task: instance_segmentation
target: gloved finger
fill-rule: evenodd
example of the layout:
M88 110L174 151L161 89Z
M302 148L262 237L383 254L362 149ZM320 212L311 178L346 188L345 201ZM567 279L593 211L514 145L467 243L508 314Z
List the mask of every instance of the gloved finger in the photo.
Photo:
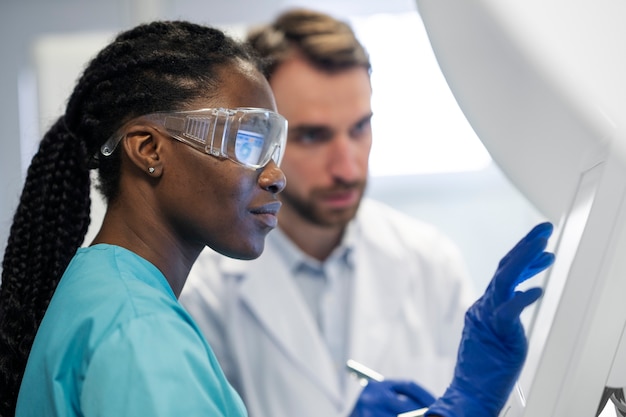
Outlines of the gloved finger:
M504 258L500 261L494 277L490 282L485 292L485 296L492 297L494 296L498 298L493 301L497 304L508 299L521 277L526 280L528 276L524 278L525 272L529 265L533 265L533 260L542 253L547 245L547 241L553 230L552 223L546 222L536 226L510 250Z
M387 380L381 381L371 381L364 387L350 416L351 417L395 417L401 413L425 407L413 397L414 391L410 391L410 388L404 387L405 383L400 381Z
M435 401L435 397L425 389L413 381L393 381L392 389L398 394L402 395L412 400L415 409L426 407L433 403Z
M398 414L415 409L422 408L422 406L417 403L412 399L403 395L390 390L387 390L383 392L379 392L375 395L364 398L361 404L362 413L374 413L371 415L378 417L390 415L395 417Z
M395 390L393 386L397 383L392 380L375 381L373 380L368 382L364 389L363 389L359 398L359 402L363 404L367 404L368 407L375 407L383 409L395 410L400 403L400 406L406 397L404 396L399 396Z
M535 264L536 261L544 252L547 246L548 240L544 237L538 237L534 239L525 241L523 245L518 246L515 250L510 253L509 260L499 269L508 276L517 278L530 266Z
M527 244L527 242L542 238L547 240L551 235L553 231L553 225L549 222L545 222L537 225L522 238L501 260L499 264L499 268L510 261L510 260L516 253L520 251L521 247Z
M531 238L538 237L549 238L552 234L554 229L552 223L548 222L544 222L537 225L531 230L527 236Z
M518 284L537 274L541 272L550 266L554 263L555 257L553 253L547 252L543 252L538 258L534 260L532 264L527 267L521 275L517 283Z
M523 291L516 291L511 299L506 302L496 310L494 320L494 327L498 333L505 329L510 328L511 324L518 319L520 315L525 308L533 303L542 295L543 291L540 287L536 287Z
M525 242L513 255L508 263L498 270L494 279L495 290L494 291L494 301L496 305L508 300L511 296L515 287L524 279L529 278L524 276L524 272L529 266L540 265L550 258L544 259L543 255L547 244L546 238L541 237L536 239Z

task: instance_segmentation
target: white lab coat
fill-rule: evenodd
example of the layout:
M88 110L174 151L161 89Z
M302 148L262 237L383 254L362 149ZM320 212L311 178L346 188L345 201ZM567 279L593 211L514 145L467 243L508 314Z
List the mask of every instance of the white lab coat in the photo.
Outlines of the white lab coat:
M282 265L279 254L268 245L263 255L255 261L240 261L226 258L206 249L192 270L180 299L204 332L229 380L243 398L251 417L321 417L348 416L362 388L356 379L350 379L343 393L329 352L315 320L288 271ZM413 379L436 395L441 395L451 379L461 332L464 313L474 299L474 291L457 248L437 230L376 202L364 200L354 224L358 233L354 250L355 275L349 341L349 356L390 378Z

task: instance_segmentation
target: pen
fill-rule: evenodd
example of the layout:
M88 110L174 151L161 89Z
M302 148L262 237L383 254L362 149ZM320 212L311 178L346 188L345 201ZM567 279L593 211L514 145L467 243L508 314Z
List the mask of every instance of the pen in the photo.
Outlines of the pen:
M359 378L367 381L372 380L379 381L383 381L384 379L383 375L352 359L348 359L346 363L347 370L349 370Z
M350 359L346 361L346 368L355 375L362 380L367 381L372 380L379 381L383 381L384 379L383 375L360 363L354 360ZM399 414L398 413L397 417L423 417L426 412L429 408L420 408L422 409L413 410Z
M426 412L429 409L426 407L427 408L423 408L406 412L397 415L397 417L423 417Z

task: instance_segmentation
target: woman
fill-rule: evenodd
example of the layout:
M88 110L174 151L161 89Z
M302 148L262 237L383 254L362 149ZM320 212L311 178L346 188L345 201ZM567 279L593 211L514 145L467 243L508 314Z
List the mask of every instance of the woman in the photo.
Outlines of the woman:
M203 338L177 300L191 265L206 244L230 256L253 258L262 252L265 235L274 227L279 204L275 198L286 182L276 163L284 145L285 120L271 111L275 106L269 86L244 48L215 30L182 22L162 22L141 26L120 35L89 64L69 100L65 115L47 132L31 165L4 258L2 288L2 415L11 416L26 360L31 351L17 405L17 415L94 415L171 415L212 415L213 407L226 415L244 415L243 406L229 387ZM89 224L89 169L97 165L100 189L109 203L102 227L89 248L77 251ZM178 123L188 121L213 129L215 158L207 155L194 130L179 131ZM244 110L229 116L226 111L176 114L171 112L212 108L235 109L243 106L270 110ZM73 257L52 301L51 296Z
M198 328L176 300L193 263L205 244L228 256L246 259L257 257L263 249L265 235L276 225L277 195L286 185L278 164L285 142L286 121L276 113L270 88L247 50L219 31L186 22L154 22L122 33L89 64L68 101L66 111L45 135L30 166L5 253L0 298L0 415L8 416L78 416L179 416L183 415L242 416L247 414L237 394L232 390ZM528 235L511 255L496 275L496 294L487 292L474 312L489 313L516 298L508 291L518 279L550 264L544 249L549 230L545 227ZM108 205L101 229L89 247L79 249L89 224L90 168L98 169L99 187ZM487 343L470 321L460 352ZM445 405L474 394L454 387L454 391L436 412L449 415ZM516 356L511 362L512 375L498 375L498 383L512 381L524 358ZM539 296L535 293L508 313L515 325L520 310ZM478 373L461 360L456 381ZM512 341L515 346L525 348L523 336ZM486 361L500 369L500 362Z

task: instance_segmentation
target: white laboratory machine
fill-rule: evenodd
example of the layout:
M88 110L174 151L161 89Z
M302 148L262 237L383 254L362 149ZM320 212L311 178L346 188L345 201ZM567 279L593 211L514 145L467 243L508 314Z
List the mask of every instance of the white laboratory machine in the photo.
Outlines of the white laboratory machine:
M626 26L626 1L617 0L417 0L417 5L442 72L466 117L496 162L513 183L557 226L557 235L553 238L556 263L544 276L545 293L528 320L529 355L517 385L500 417L594 417L610 395L618 413L624 405L620 398L626 382L626 340L622 340L626 321Z

